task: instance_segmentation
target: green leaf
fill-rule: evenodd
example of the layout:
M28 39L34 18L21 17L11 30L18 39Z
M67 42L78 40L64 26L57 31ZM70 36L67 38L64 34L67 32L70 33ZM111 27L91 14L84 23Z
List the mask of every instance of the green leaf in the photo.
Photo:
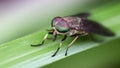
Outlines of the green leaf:
M80 54L85 52L86 51L91 49L94 48L102 46L110 45L109 43L113 41L117 41L119 40L116 40L120 38L120 20L120 9L118 9L120 6L120 4L118 3L108 3L108 4L101 6L100 6L96 9L92 9L91 12L92 14L90 18L91 19L99 21L102 24L109 28L113 31L114 31L116 35L115 37L105 38L104 42L100 43L97 43L90 40L86 40L87 38L86 36L84 40L84 37L76 41L73 45L69 50L68 52L68 56L64 56L66 45L67 45L71 42L73 38L69 38L64 42L62 47L61 49L55 57L51 57L51 56L55 51L59 44L61 37L59 37L57 41L53 42L51 41L53 40L47 40L43 46L39 47L32 47L29 45L33 44L37 44L41 43L41 42L43 38L46 33L45 29L42 29L42 31L39 31L34 33L21 38L19 38L17 39L4 44L0 45L0 55L1 53L0 60L0 67L5 68L9 67L16 68L29 68L42 67L47 65L52 67L53 66L47 64L52 64L53 62L58 61L62 59L68 58L75 55L76 54L80 53ZM113 53L117 51L113 51L112 55ZM118 44L118 43L119 42L115 43ZM106 46L105 48L107 48ZM81 54L80 56L82 56ZM87 57L89 57L88 55ZM85 57L84 59L86 59Z

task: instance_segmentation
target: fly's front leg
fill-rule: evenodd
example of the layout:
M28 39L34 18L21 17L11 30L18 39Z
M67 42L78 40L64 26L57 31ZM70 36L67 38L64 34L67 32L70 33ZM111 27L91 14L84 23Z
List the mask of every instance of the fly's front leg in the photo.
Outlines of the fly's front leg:
M52 36L53 41L55 41L57 37L57 34L54 30L53 34L53 38Z
M46 39L47 41L48 37L48 34L53 34L53 30L47 30L48 32L44 37L41 44L32 45L30 45L34 47L43 45Z
M44 37L41 44L31 45L32 46L39 46L43 45L48 36L49 33L47 33Z
M55 52L55 53L51 56L54 57L60 49L64 40L68 37L67 36L66 34L63 39L61 41L59 45L59 46Z
M75 38L73 40L68 46L65 53L65 56L67 56L67 52L68 50L76 40L77 40L78 36L75 36Z

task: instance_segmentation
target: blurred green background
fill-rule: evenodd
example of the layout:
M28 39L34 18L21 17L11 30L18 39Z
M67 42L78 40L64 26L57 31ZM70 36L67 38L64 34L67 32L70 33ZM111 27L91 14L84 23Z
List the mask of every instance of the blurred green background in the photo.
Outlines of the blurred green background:
M120 1L118 0L48 0L18 0L2 0L4 1L0 1L0 45L1 43L0 50L0 55L1 53L0 60L0 67L5 68L11 67L14 68L18 67L21 68L25 68L27 67L32 68L36 67L51 68L120 68L120 26ZM77 42L73 48L73 49L71 48L69 53L71 53L69 57L64 57L64 51L63 51L55 59L50 57L49 58L45 56L50 56L54 52L58 44L55 44L60 42L57 41L56 43L52 44L52 41L48 41L47 43L51 43L44 47L40 50L40 48L32 48L29 46L32 42L33 43L35 44L40 42L46 32L45 31L46 29L50 29L50 24L52 19L57 16L63 16L71 15L82 12L88 12L92 15L88 18L97 21L114 31L116 33L116 37L112 39L105 43L98 43L99 46L97 46L93 47L91 46L93 45L94 46L94 42L93 44L87 42L87 43L81 40L80 43L78 40ZM90 44L91 48L78 50L74 49L78 47L79 43L85 45ZM69 40L65 43L64 47L68 44L70 40ZM46 55L41 57L37 57L40 55ZM44 61L43 63L40 61ZM27 62L30 61L32 62Z

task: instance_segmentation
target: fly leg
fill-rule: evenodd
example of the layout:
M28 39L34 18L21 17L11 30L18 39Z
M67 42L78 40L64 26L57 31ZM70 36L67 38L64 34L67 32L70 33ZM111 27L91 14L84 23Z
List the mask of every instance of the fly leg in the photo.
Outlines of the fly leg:
M53 58L55 56L60 49L64 40L68 37L65 35L63 39L61 41L59 45L59 46L55 52L52 56Z
M54 31L53 33L52 40L55 41L57 37L57 33Z
M32 45L30 46L34 46L34 47L43 45L48 36L48 32L44 37L41 44Z
M50 30L44 37L41 44L32 45L30 45L34 47L43 45L46 39L47 41L48 38L48 34L53 34L52 30L51 32Z
M65 56L67 56L67 52L68 50L76 40L77 40L78 36L75 36L75 38L73 40L68 46L65 53Z

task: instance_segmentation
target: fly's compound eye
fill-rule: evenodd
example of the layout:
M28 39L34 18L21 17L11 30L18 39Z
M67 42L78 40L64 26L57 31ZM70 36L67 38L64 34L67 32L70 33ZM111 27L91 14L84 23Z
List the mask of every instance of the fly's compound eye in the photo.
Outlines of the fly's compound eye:
M51 27L55 27L56 30L61 33L64 33L69 31L69 27L67 23L64 19L60 17L55 17L57 18L54 18L51 25L53 26Z

